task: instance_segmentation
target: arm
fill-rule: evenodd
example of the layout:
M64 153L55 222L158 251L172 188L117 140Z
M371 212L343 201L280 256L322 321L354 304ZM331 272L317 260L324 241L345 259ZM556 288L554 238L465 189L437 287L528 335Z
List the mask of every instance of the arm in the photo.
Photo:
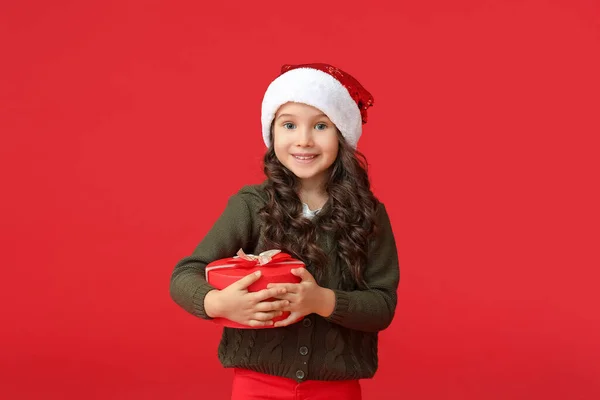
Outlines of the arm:
M171 275L170 288L170 296L177 304L190 313L204 319L211 319L205 308L205 300L207 293L216 289L205 280L205 268L208 263L218 259L232 256L241 248L248 248L252 242L252 216L245 201L241 195L237 194L230 197L226 208L190 256L183 259L176 265Z
M373 332L381 331L389 326L393 318L397 302L397 290L399 282L399 265L395 240L388 215L383 204L380 204L377 213L377 224L379 231L377 235L370 244L368 262L364 275L365 281L370 289L350 291L332 290L335 297L333 311L326 319L332 322L354 330Z

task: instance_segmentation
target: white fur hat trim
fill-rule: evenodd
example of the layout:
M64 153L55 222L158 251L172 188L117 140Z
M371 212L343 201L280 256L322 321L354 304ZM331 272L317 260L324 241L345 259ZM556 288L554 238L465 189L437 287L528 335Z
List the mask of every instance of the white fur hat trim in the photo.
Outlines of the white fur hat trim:
M336 126L351 146L355 149L362 132L362 122L360 110L348 91L337 79L323 71L310 68L298 68L289 71L276 78L268 87L263 99L261 116L263 140L266 146L270 146L270 129L277 110L284 104L288 102L295 102L310 105L322 111Z

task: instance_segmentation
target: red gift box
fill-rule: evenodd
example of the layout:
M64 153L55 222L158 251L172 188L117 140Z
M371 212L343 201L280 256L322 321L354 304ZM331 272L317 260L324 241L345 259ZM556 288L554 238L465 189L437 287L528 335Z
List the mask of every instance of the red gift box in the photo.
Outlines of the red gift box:
M304 263L279 250L271 250L263 252L258 255L245 254L241 248L235 257L227 258L216 260L208 264L205 271L207 282L217 289L223 289L247 275L261 269L261 277L247 288L249 292L256 292L267 288L268 283L298 283L302 280L291 273L291 269L305 267ZM225 318L214 318L213 322L228 327L244 329L253 329L272 328L273 325L261 327L253 327L234 322ZM274 318L273 323L282 320L289 316L290 312L284 312L281 316Z

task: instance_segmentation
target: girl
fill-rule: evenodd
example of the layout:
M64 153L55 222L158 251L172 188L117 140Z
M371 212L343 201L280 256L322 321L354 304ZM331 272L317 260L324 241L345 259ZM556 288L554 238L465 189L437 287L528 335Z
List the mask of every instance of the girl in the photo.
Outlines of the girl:
M222 317L254 327L271 326L267 329L244 329L224 328L217 353L223 367L234 368L232 399L361 399L360 379L373 377L377 369L378 332L388 327L395 313L399 272L396 244L386 209L371 192L364 156L355 149L374 98L353 77L339 69L327 64L284 65L280 75L268 87L262 103L262 134L267 150L264 160L265 181L261 184L245 186L230 198L226 208L191 256L184 258L176 265L172 274L170 292L174 301L190 313L204 319ZM258 292L248 292L247 287L260 277L260 272L249 275L223 290L217 290L206 282L204 275L206 265L214 260L233 256L241 248L247 253L257 254L270 249L279 249L305 262L306 267L291 271L302 280L297 284L273 284ZM272 320L284 311L291 312L289 317L274 324Z

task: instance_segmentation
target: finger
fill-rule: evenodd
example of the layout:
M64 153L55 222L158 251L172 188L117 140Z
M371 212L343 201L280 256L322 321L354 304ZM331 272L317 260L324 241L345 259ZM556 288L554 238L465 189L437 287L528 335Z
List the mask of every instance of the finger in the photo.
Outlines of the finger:
M297 320L301 317L301 315L295 312L291 312L289 316L283 320L279 321L274 324L274 327L283 327L289 325Z
M276 295L278 296L274 297L275 299L280 300L286 300L291 303L292 302L296 302L298 301L298 297L299 295L295 293L285 293L287 294Z
M269 321L276 317L282 316L283 312L281 311L272 311L270 312L258 312L254 313L253 318L254 320L261 321Z
M249 320L247 324L248 325L252 327L273 326L273 321L271 320L267 321Z
M261 271L257 271L255 272L247 275L232 284L232 286L234 285L239 289L247 289L251 284L255 282L259 279L261 275Z
M283 288L285 289L287 293L292 293L297 291L298 285L299 284L287 283L269 283L267 286L268 290L270 288Z
M316 282L314 278L306 268L297 268L291 270L291 273L296 276L300 277L303 282L305 281Z
M263 301L256 304L255 309L257 311L269 312L270 311L278 311L282 310L290 305L290 302L287 300L279 300L275 301Z
M280 296L286 293L286 292L285 288L272 288L270 289L265 289L252 293L251 293L253 301L259 302L272 298Z
M271 288L284 287L288 284L286 283L268 283L267 286L267 288Z

